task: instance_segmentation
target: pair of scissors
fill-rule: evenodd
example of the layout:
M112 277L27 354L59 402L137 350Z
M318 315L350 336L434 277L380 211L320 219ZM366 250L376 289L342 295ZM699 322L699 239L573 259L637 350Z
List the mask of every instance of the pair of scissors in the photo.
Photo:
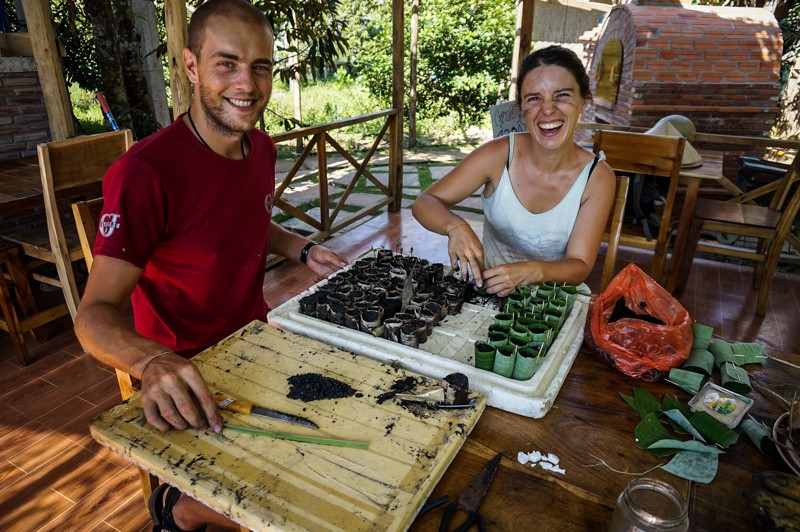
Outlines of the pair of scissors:
M456 500L452 502L449 496L444 496L428 502L424 505L417 516L417 518L430 511L445 504L449 503L445 511L440 524L439 532L447 532L451 521L456 511L461 510L468 514L466 520L456 528L453 532L463 532L475 524L480 532L486 532L484 518L477 512L492 482L503 454L499 452L493 459L489 461L462 492Z

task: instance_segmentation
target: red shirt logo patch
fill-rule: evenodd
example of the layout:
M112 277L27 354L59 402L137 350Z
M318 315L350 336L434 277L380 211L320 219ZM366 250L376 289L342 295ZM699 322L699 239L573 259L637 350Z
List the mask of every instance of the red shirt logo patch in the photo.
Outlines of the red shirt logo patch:
M102 235L107 238L111 236L115 229L119 228L121 224L117 221L120 219L120 215L115 213L107 213L102 215L99 224L99 230Z

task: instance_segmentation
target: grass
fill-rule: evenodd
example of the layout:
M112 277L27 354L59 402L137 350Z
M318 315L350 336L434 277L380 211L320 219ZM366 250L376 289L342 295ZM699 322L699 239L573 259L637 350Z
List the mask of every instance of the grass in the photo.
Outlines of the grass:
M330 81L309 82L301 85L302 124L307 125L316 125L358 116L388 108L378 101L363 87L346 77L336 76ZM452 145L475 144L477 128L491 128L488 109L482 123L475 126L461 126L454 115L432 119L420 119L417 124L418 148L431 149L447 149ZM108 127L97 100L94 94L73 84L69 89L73 112L78 122L78 132L89 134L107 131ZM264 130L274 134L286 131L294 114L291 94L287 84L275 83L270 103L264 113ZM335 130L335 137L345 148L360 152L370 145L384 123L380 119ZM286 158L295 158L294 147L287 145L279 146L279 156Z

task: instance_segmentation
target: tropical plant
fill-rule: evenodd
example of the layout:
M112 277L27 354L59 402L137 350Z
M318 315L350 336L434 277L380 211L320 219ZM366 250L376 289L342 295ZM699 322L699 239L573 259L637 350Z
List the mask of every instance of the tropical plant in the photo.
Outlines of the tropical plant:
M497 97L500 85L507 77L513 46L515 22L515 2L511 0L484 0L480 2L453 2L449 0L423 0L420 10L418 86L418 109L421 117L440 117L455 112L463 123L477 123ZM391 50L392 42L391 2L384 0L363 0L350 6L353 21L348 31L350 45L350 65L355 75L368 86L371 92L385 103L390 102L392 87ZM405 17L408 26L410 15ZM405 47L409 46L407 37Z

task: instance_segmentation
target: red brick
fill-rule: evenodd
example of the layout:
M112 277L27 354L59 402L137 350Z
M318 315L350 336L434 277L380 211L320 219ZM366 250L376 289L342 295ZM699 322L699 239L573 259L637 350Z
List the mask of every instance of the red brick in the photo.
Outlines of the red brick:
M722 71L726 72L735 70L736 66L736 63L732 61L718 61L713 64L713 71Z
M721 82L723 79L723 73L707 71L702 73L702 81L707 82Z
M675 81L678 79L676 73L672 72L655 72L654 77L655 81Z

